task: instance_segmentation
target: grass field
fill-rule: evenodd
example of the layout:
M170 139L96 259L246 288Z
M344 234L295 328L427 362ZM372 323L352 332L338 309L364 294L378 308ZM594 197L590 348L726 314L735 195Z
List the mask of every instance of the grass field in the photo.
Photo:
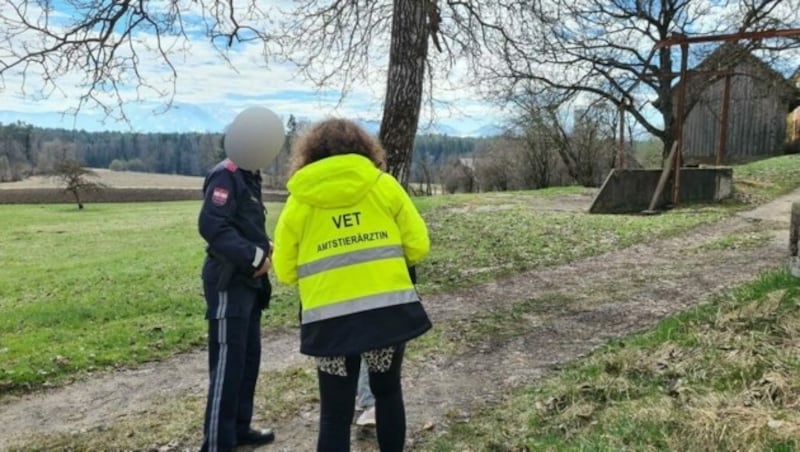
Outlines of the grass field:
M78 212L72 205L0 206L2 234L0 250L4 264L0 278L0 381L5 387L16 388L56 381L76 371L125 365L160 358L197 345L203 342L200 294L198 280L202 251L201 241L192 233L196 217L197 203L127 205L97 204Z
M0 206L0 258L4 264L0 270L0 391L18 392L61 383L82 372L124 366L155 360L202 345L205 337L204 307L199 276L204 246L196 232L197 202L126 204L91 204L82 212L70 205ZM575 187L530 192L447 196L416 199L422 213L429 224L433 245L431 256L420 268L420 290L428 293L471 285L513 272L557 264L673 234L702 223L717 220L731 211L731 206L709 206L674 210L660 216L639 217L544 211L532 208L539 200L581 192ZM759 201L794 187L795 179L783 173L794 174L795 159L781 157L748 172L751 183L746 186ZM293 290L279 285L264 327L270 329L295 326L297 301ZM268 230L272 230L281 206L269 203Z
M761 203L780 195L800 185L800 155L789 155L770 159L766 159L735 167L734 172L735 188L741 198L751 203Z
M0 256L5 264L0 272L0 383L5 390L17 390L60 382L76 372L135 364L164 357L200 345L204 342L205 328L199 275L204 246L195 229L198 202L128 204L94 204L79 212L70 205L0 206ZM582 213L546 213L525 208L526 201L541 195L533 192L491 197L504 208L468 211L453 208L479 202L477 196L455 197L448 202L420 200L420 207L429 224L434 247L429 260L420 267L421 290L429 292L478 283L505 273L562 262L676 232L722 215L720 208L671 213L661 217L590 216ZM293 289L278 285L270 312L265 321L265 328L280 328L295 325L297 302ZM281 205L268 205L270 231Z

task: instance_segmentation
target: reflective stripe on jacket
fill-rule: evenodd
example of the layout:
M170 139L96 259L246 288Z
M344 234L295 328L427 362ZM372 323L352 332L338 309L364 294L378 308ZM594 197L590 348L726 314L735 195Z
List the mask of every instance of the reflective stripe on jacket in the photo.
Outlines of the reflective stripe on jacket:
M363 347L387 345L375 343L419 333L430 327L409 274L408 267L420 261L429 252L429 239L424 222L402 186L390 175L382 172L367 158L354 154L329 157L308 165L294 174L287 184L290 194L276 226L273 266L279 281L298 285L302 307L301 314L303 345L308 352L331 352L331 345L323 342L336 335L337 350L355 350ZM361 323L368 319L376 324L361 331L365 340L352 333L353 340L340 339L353 332L336 331L350 328L343 326L357 320ZM376 329L387 327L379 317L400 315L401 324L383 332Z

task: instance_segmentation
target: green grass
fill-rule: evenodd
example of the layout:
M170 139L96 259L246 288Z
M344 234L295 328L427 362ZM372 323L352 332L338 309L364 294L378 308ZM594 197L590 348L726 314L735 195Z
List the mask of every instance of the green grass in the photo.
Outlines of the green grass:
M718 250L751 249L761 246L773 239L773 231L765 230L759 226L759 229L755 229L751 231L739 231L717 239L713 241L705 243L697 247L696 251L704 252Z
M431 209L476 206L527 205L531 199L545 199L568 195L581 195L587 192L586 187L572 186L553 187L531 191L490 192L477 194L473 193L465 193L447 194L438 196L420 197L414 198L416 205L421 212Z
M199 275L204 252L203 242L196 232L197 202L192 202L132 204L92 204L82 212L69 205L0 206L0 258L4 264L0 273L0 389L18 389L61 381L75 372L128 365L159 359L205 343L204 303ZM289 324L296 313L290 289L279 288L267 324ZM269 207L276 213L280 208L274 205Z
M663 144L658 138L651 138L643 141L636 141L634 150L635 155L640 164L645 168L661 168L663 156L662 157Z
M800 401L800 361L796 349L800 336L800 281L784 271L773 271L713 302L665 320L650 332L615 341L544 381L517 389L497 406L486 406L473 415L469 423L454 423L443 435L428 434L421 449L440 451L482 450L591 450L596 451L643 450L794 450L800 446L800 417L797 408Z
M546 212L527 207L525 201L536 195L531 192L517 194L516 203L492 209L490 205L482 204L479 196L463 198L460 204L424 209L424 216L429 225L434 251L420 266L420 288L426 292L439 291L492 280L499 276L536 268L555 265L629 246L633 244L680 233L698 225L719 220L728 213L718 206L698 209L677 209L660 216L591 215L582 213Z
M800 183L800 155L795 154L765 159L734 167L735 192L738 198L751 203L763 203L797 188Z

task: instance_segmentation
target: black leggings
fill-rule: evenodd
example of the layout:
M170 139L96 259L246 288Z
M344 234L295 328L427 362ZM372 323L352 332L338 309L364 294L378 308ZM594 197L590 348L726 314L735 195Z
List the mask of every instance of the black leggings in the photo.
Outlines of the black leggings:
M350 430L354 414L354 407L361 356L346 356L345 363L347 373L346 377L329 374L318 370L318 376L321 402L320 427L317 448L317 452L346 452L350 450ZM396 347L389 370L381 373L369 373L370 387L375 397L377 438L381 452L389 452L402 451L405 443L406 422L401 383L401 372L404 344Z

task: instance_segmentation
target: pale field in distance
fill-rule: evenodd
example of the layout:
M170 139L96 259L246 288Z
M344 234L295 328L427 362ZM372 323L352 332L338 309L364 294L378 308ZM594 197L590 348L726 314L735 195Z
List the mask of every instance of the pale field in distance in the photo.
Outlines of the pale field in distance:
M106 169L92 169L99 176L95 178L89 178L89 180L102 183L113 188L140 188L189 189L202 189L203 177L179 175L134 172L114 171ZM56 179L46 176L34 176L23 180L15 182L0 183L0 189L50 188L60 188L61 186Z

